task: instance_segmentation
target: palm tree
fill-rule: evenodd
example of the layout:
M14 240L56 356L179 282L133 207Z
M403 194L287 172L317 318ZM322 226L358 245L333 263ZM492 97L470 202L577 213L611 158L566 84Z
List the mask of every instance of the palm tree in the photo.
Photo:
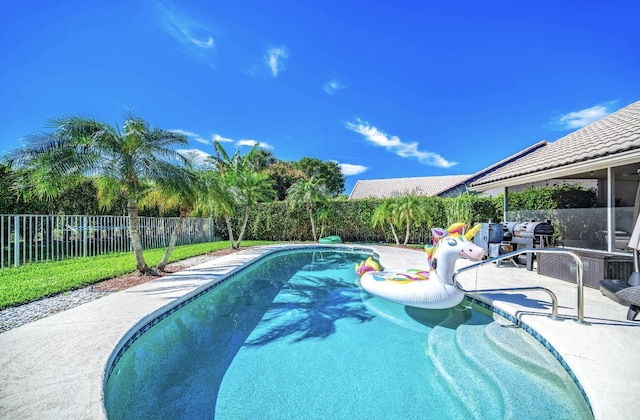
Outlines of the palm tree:
M337 217L333 208L322 207L316 211L316 215L317 219L320 224L320 229L319 238L321 238L325 235L325 231L327 224L331 219Z
M400 225L404 225L406 229L405 235L404 246L408 244L410 233L411 223L419 224L423 222L431 223L431 218L416 195L406 195L398 199L397 205L394 209L394 220Z
M218 141L214 141L215 155L212 159L217 169L218 174L216 183L218 202L216 206L217 214L222 214L226 222L232 249L238 249L245 232L251 208L259 202L273 198L273 187L269 175L256 170L256 160L262 159L268 162L271 156L267 153L262 153L256 144L244 157L237 151L230 157ZM237 241L234 242L233 229L231 219L236 211L242 209L243 219L241 229Z
M395 228L393 218L394 220L394 210L396 206L396 200L392 198L383 201L374 211L372 218L372 223L374 228L378 226L384 227L385 223L389 224L395 240L397 247L401 244Z
M328 202L328 194L326 190L326 186L319 180L312 177L311 179L304 181L299 181L293 184L288 190L286 200L290 201L293 206L303 204L306 208L308 212L312 230L313 240L317 242L317 238L313 212L317 204Z
M228 179L225 179L218 170L209 168L200 171L199 174L205 193L198 200L196 204L196 208L200 214L211 215L224 218L229 235L230 247L233 248L234 242L233 229L231 223L231 219L235 214L236 210L234 190L230 187Z
M249 166L252 151L256 149L257 145L253 147L249 153L243 159L238 150L230 157L219 142L214 140L215 157L209 158L215 165L219 175L210 174L211 188L215 190L214 199L218 201L217 203L212 203L215 214L224 216L228 231L231 248L235 248L233 229L231 219L235 213L235 209L238 198L238 189L236 185L236 178Z
M244 209L242 225L237 241L233 247L237 249L240 245L242 239L245 233L250 211L257 203L273 199L275 192L273 188L273 183L268 174L254 171L247 171L236 174L235 181L239 192L238 200Z
M151 180L164 183L182 176L183 169L169 161L183 162L184 158L174 150L172 146L188 144L185 136L165 130L149 127L147 122L131 114L127 114L123 128L112 126L90 118L75 116L52 119L48 127L56 129L51 133L35 134L28 137L26 146L9 154L9 159L25 170L25 177L37 196L56 197L88 176L93 178L98 192L98 199L101 206L108 207L121 195L126 196L130 235L138 272L142 274L154 273L145 263L139 229L138 202L146 193Z
M177 242L179 232L183 229L184 223L189 213L193 211L203 189L197 179L193 165L193 162L189 162L185 171L180 178L171 179L169 183L157 184L141 202L141 206L155 205L159 207L162 212L165 209L179 208L179 217L178 222L173 228L168 246L162 259L155 268L160 271L164 271L173 250Z

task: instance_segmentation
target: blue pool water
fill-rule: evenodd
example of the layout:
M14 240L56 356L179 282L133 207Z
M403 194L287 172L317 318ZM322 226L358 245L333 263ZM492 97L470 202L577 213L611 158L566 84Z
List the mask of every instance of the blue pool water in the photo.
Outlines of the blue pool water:
M357 288L353 265L368 256L363 254L325 250L282 252L260 260L164 318L131 343L113 367L105 387L105 406L109 419L170 418L267 419L478 418L522 418L587 419L593 417L581 393L557 360L540 344L521 329L493 316L489 311L478 307L429 310L410 308L370 296Z

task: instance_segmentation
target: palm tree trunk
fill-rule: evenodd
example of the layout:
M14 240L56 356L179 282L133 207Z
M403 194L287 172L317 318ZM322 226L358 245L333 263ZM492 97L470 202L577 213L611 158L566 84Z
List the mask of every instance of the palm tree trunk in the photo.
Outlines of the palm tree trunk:
M241 241L245 233L248 220L249 216L249 207L245 208L243 224L236 243L235 248L239 248L240 246Z
M234 249L234 242L233 231L230 218L229 215L224 214L226 215L224 216L228 231L230 243L231 248Z
M407 224L406 231L405 235L404 246L407 246L409 240L410 234L410 224L408 219L406 222Z
M139 224L138 205L135 200L129 200L128 205L128 214L129 218L131 243L136 260L136 268L139 274L148 274L152 271L147 265L144 259L143 252L143 248L139 232Z
M187 214L186 209L182 205L180 208L180 217L177 224L174 228L170 240L168 247L161 261L158 263L157 268L160 271L164 271L167 264L170 256L177 242L178 234L182 229Z
M318 241L317 240L316 232L315 229L315 225L313 215L313 211L311 207L308 208L310 220L311 224L312 232L314 242Z
M395 241L397 246L400 246L400 241L394 226L392 222L391 224L390 220L389 222Z

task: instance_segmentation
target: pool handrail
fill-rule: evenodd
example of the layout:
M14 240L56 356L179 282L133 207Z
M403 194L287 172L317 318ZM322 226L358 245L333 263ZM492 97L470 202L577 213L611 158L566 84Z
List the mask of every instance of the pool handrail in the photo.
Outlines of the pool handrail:
M464 290L456 280L457 275L465 271L484 265L497 262L503 260L507 260L519 255L529 253L564 253L574 258L577 268L576 273L577 295L577 317L575 321L582 324L588 324L584 319L584 302L583 279L583 264L581 258L575 253L567 249L561 248L525 248L511 252L492 258L476 262L458 269L453 273L452 278L453 283L456 288L464 293L475 294L506 291L541 290L546 292L550 295L552 302L552 313L549 318L558 320L558 305L556 295L550 290L542 286L538 286L511 288L490 289Z

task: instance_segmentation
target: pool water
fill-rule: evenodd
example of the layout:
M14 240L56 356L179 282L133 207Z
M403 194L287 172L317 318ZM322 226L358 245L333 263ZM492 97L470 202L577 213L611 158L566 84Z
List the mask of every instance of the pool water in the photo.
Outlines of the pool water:
M271 419L472 418L593 418L589 408L577 387L559 362L539 343L522 330L477 306L437 310L410 308L370 296L357 287L354 265L369 255L325 250L281 252L255 263L157 323L132 343L113 368L105 386L105 406L109 419L166 418Z

